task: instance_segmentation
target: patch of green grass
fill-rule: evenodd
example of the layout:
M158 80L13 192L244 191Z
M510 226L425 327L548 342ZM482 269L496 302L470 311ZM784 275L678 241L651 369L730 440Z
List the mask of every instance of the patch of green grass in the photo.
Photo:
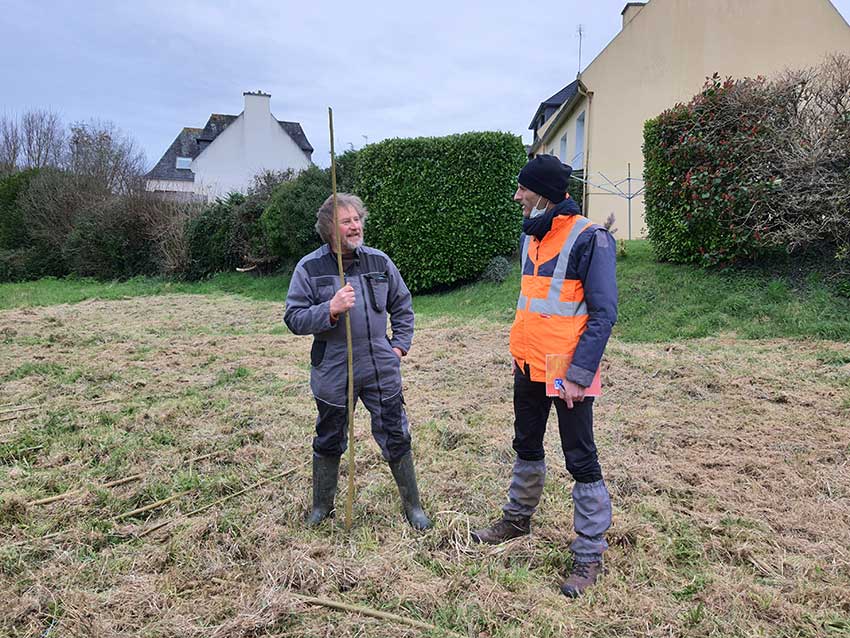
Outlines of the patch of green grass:
M707 585L709 584L710 580L705 574L695 574L690 582L689 582L682 588L671 591L671 595L677 600L682 601L692 600L695 595L704 590Z
M823 364L833 366L842 366L850 363L850 350L843 352L831 350L822 350L817 355L818 361Z
M449 572L443 564L431 554L426 552L419 552L413 558L413 560L429 570L431 573L440 578L444 578L448 576Z
M668 560L677 567L693 567L698 565L703 561L704 553L701 538L692 525L685 520L678 518L670 524L665 531L668 535Z
M253 371L243 366L240 366L232 370L225 370L220 372L217 379L217 385L223 385L236 383L251 376Z
M61 377L65 372L65 368L58 364L50 362L27 362L20 365L10 372L3 376L2 381L5 382L22 379L31 376Z
M508 590L516 592L525 588L536 578L528 564L522 563L503 568L496 566L490 566L489 575L494 581L499 583Z
M174 446L177 442L177 438L172 431L165 429L160 429L155 431L151 435L151 442L160 446Z
M766 269L728 270L707 270L690 266L655 262L648 240L627 241L627 257L618 261L618 282L620 294L619 320L613 331L621 340L642 342L665 341L730 334L749 339L772 338L820 338L841 341L850 340L850 300L828 286L821 277L813 276L802 279ZM72 303L88 299L114 299L175 293L212 295L232 294L265 301L284 303L289 281L288 276L252 277L237 273L222 273L201 282L177 282L154 278L136 278L123 282L99 282L90 279L70 278L0 285L0 309ZM515 262L510 277L502 283L472 283L452 290L414 296L414 310L423 318L449 318L461 322L475 318L506 324L512 322L520 285L520 265ZM282 334L287 331L281 324L270 327L270 334Z
M721 271L655 262L649 241L629 241L629 257L618 262L618 280L620 296L620 317L614 333L626 341L661 341L712 336L725 333L733 333L742 338L813 337L842 341L850 338L850 300L839 296L817 280L808 280L804 287L793 288L788 281L756 271Z
M692 628L700 624L706 618L705 608L704 604L701 602L685 612L682 613L681 618L686 627Z
M498 322L509 322L513 320L520 286L520 267L518 262L513 265L511 275L503 283L472 283L449 291L422 295L417 295L414 299L414 311L424 316L448 316L461 319L476 318L489 319Z
M290 276L253 277L239 273L220 273L210 278L197 282L181 282L160 278L138 277L125 281L102 282L89 278L72 277L60 278L45 278L37 281L0 284L0 309L23 307L46 306L78 302L91 299L109 300L176 293L213 295L220 294L233 294L264 301L285 301Z

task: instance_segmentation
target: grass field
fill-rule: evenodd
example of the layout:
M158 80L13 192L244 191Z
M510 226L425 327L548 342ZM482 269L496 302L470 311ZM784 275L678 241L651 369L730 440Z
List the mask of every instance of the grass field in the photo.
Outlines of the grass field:
M753 339L784 337L850 341L850 298L838 296L814 273L801 281L799 277L766 274L755 271L711 271L654 262L648 241L636 240L627 243L627 257L618 261L618 278L620 289L620 317L614 335L628 341L665 341L722 335ZM255 300L284 302L289 278L281 276L258 278L235 273L224 273L202 282L176 282L157 279L139 278L124 282L103 283L84 279L45 280L13 284L0 284L0 309L44 306L95 299L107 300L166 294L239 295ZM508 322L512 319L519 288L519 269L516 265L513 275L502 284L472 284L442 294L420 295L415 298L415 309L419 316L453 318L459 323L482 317L495 322Z
M88 291L56 293L61 282L38 282L31 290L54 289L47 303L10 302L6 287L0 317L0 636L441 636L447 632L480 638L543 636L837 636L850 634L850 357L842 303L817 288L780 293L755 279L681 269L653 270L638 248L620 270L624 320L609 346L603 373L606 394L597 402L597 441L614 505L607 576L588 597L570 602L556 588L570 562L571 488L554 432L546 438L550 475L531 536L493 549L468 544L468 529L493 520L504 497L513 456L508 317L501 303L515 293L515 283L464 288L447 295L417 298L418 329L403 371L423 502L437 526L421 535L404 523L391 477L372 439L362 405L357 412L357 495L354 530L345 532L341 515L314 531L303 528L310 492L310 439L315 412L308 385L309 338L292 336L280 324L279 286L265 279L234 297L215 281L171 295L144 280L111 296L90 282ZM317 596L388 612L437 626L432 632L306 603L299 595ZM776 299L756 320L746 315L762 294ZM743 300L736 310L717 306L732 294ZM813 334L804 332L806 317L824 322ZM59 303L62 293L83 295L80 303ZM705 279L703 291L689 291L694 277ZM711 277L729 277L718 291ZM655 290L651 303L639 294Z

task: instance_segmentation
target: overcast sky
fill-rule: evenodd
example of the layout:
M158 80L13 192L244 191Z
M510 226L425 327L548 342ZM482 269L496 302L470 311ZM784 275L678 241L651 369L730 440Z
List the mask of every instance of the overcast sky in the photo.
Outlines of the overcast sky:
M320 165L328 165L327 106L334 108L337 152L385 138L448 134L472 130L505 130L531 138L527 127L539 103L574 79L579 66L577 26L583 24L582 66L586 66L619 31L624 0L562 0L556 4L469 0L406 2L259 1L137 0L130 2L0 0L0 114L17 115L31 108L52 108L67 122L94 118L110 120L134 137L147 154L149 166L156 162L183 126L202 127L211 113L239 114L243 107L242 91L259 89L271 93L271 111L280 119L299 121L315 149L313 160ZM833 5L850 21L850 0L834 0Z

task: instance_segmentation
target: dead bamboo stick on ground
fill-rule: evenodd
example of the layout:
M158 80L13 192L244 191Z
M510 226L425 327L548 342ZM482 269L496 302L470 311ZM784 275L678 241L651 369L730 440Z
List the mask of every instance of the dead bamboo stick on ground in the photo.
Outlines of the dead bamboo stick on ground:
M61 500L84 493L87 488L80 488L78 489L69 491L61 494L48 497L27 503L27 506L33 506L49 504ZM147 476L147 473L138 473L102 484L98 487L102 489L116 487L121 485L139 480ZM222 452L218 451L189 459L190 468L193 463L218 455Z
M154 526L138 535L139 539L182 518L194 515L258 487L273 480L284 477L306 466L307 462L302 464L261 480L250 486L197 509ZM188 494L194 490L188 490L151 504L116 516L109 520L117 521L159 507ZM60 536L71 530L63 530L35 539L26 539L9 544L8 546L16 546L25 545L38 540L46 540ZM217 455L218 451L193 459L198 460ZM122 481L126 479L118 479Z
M26 505L31 506L44 505L85 493L87 488L82 488L73 490L57 495L30 502ZM114 487L140 480L147 475L143 473L139 473L100 485L100 489Z
M66 530L62 530L57 532L56 532L40 537L36 539L26 539L12 543L7 545L11 547L25 545L30 543L36 540L46 540L60 536L68 531Z
M118 521L130 517L158 508L190 493L195 490L192 489L184 491L142 507L123 513L112 518L112 520Z
M306 462L294 468L291 468L273 476L261 480L245 488L234 493L221 498L206 505L157 524L139 534L139 539L182 519L187 518L211 508L233 498L263 485L271 481L282 478L306 466Z
M386 620L428 631L432 631L440 632L446 635L461 638L465 637L455 632L421 621L405 617L392 613L376 610L368 607L344 603L324 598L306 596L292 592L289 592L293 597L306 603L359 614L383 620Z
M160 507L192 492L194 490L186 490L186 491L173 495L167 498L113 517L109 520L118 521ZM12 543L8 546L18 546L27 544L31 542L42 540L46 540L57 537L69 532L70 530L61 530L59 531L33 539L27 539Z
M0 409L0 416L4 416L12 413L29 410L33 410L38 409L39 406L16 406L18 407L6 408Z
M42 406L21 406L12 409L0 410L0 423L14 420L20 417L22 412L31 411L39 409ZM94 400L83 405L90 406L99 405L117 401L121 399L121 397L112 397Z

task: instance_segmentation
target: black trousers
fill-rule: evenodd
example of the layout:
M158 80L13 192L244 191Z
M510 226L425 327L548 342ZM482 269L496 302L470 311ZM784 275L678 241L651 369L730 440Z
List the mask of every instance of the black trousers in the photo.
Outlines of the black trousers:
M370 413L372 434L379 446L385 460L395 462L411 451L411 439L408 420L405 412L403 395L401 391L392 397L384 399L373 385L355 390L355 408L358 397ZM347 407L331 405L316 398L318 413L313 448L314 452L322 456L338 457L344 453L347 447Z
M593 397L589 397L580 402L574 402L574 407L570 410L562 399L546 396L545 383L533 381L514 365L514 407L515 415L513 447L520 459L531 461L544 460L545 453L543 444L546 426L552 403L555 403L561 442L567 469L576 481L589 484L603 478L593 434Z

